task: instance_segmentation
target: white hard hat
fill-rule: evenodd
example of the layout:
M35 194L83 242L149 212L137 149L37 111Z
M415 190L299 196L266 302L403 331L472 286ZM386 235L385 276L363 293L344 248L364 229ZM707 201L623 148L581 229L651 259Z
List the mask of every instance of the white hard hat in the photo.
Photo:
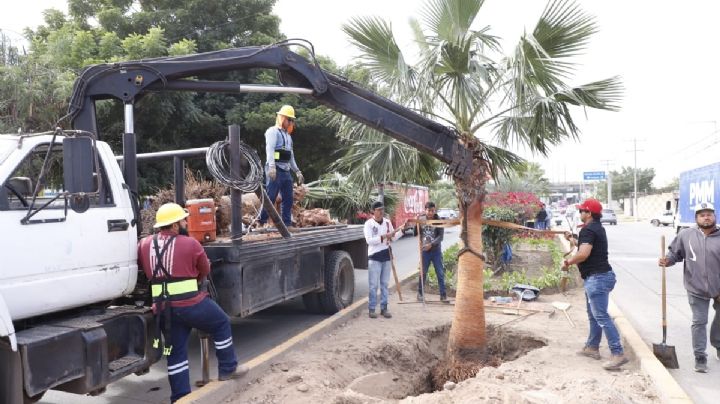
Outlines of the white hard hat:
M694 208L694 211L696 214L704 210L715 211L713 204L708 202L700 202L702 203L698 203Z

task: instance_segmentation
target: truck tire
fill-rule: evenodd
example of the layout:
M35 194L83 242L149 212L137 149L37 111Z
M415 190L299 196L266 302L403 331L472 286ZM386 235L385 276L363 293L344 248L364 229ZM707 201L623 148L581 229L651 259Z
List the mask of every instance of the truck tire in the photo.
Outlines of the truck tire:
M325 290L320 293L320 300L325 313L329 314L333 314L343 309L348 306L353 302L354 292L354 269L352 260L349 254L344 251L337 250L329 252L326 256L324 272Z
M321 314L325 312L321 301L321 293L315 292L310 292L302 295L303 302L306 309L309 313L316 314Z

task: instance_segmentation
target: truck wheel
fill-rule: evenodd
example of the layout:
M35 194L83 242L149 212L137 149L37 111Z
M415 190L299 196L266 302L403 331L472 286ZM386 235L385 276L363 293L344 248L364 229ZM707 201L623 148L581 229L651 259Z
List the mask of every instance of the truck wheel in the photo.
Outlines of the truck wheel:
M325 287L324 292L320 293L320 301L325 312L332 315L348 306L353 302L354 292L354 269L351 257L347 252L335 250L328 253L326 257L324 273Z
M315 314L319 314L324 313L324 311L321 300L321 293L315 292L310 292L302 295L303 302L306 309L309 313Z
M660 224L659 220L655 219L654 218L651 222L652 225L656 227L658 227Z

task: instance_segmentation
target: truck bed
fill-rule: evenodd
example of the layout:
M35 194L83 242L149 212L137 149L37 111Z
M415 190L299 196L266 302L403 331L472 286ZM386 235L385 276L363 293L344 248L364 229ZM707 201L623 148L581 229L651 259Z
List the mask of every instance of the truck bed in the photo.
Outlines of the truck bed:
M323 291L324 285L324 274L325 258L328 252L336 250L346 251L350 256L355 268L367 268L367 246L364 237L362 224L345 226L319 227L293 233L291 238L285 239L273 233L245 238L238 244L233 244L230 240L224 239L205 244L204 247L212 264L211 276L217 293L216 299L221 307L231 316L246 316L278 303L307 293Z

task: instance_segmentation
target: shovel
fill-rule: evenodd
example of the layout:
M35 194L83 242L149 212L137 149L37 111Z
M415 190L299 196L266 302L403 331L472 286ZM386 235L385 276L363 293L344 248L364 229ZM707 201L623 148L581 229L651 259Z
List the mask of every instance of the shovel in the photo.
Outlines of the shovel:
M401 292L401 286L398 277L397 273L393 254L392 249L389 245L388 248L391 261L391 267L393 276L395 281L396 289L400 301L402 302L403 300Z
M663 338L661 344L653 344L653 353L666 368L673 369L678 369L679 365L676 354L675 347L666 344L667 329L666 310L666 267L662 264L662 285L661 289L662 301L662 326ZM661 257L665 257L665 237L661 235Z

